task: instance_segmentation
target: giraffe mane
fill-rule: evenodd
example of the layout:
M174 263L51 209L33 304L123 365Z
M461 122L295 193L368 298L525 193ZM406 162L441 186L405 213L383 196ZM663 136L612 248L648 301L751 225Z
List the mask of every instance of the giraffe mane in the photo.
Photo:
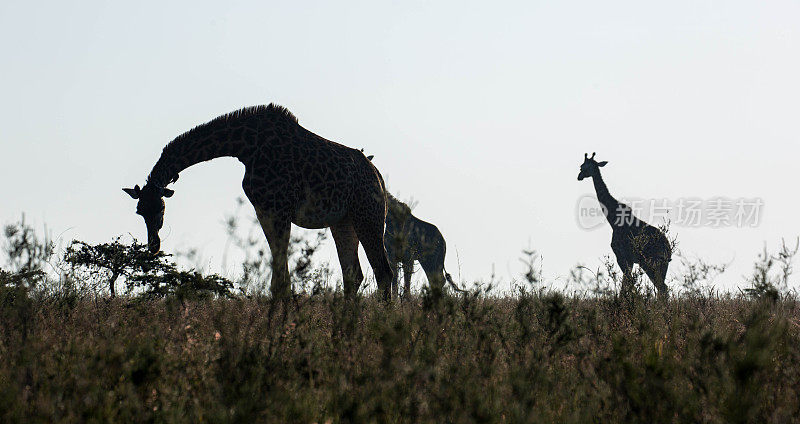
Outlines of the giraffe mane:
M295 124L299 123L296 117L286 107L273 103L266 105L260 105L245 107L219 116L205 123L196 126L178 136L165 146L164 150L167 150L170 146L179 141L192 136L199 131L211 129L222 124L226 125L234 121L260 116L272 115L278 118L283 119Z
M411 213L411 207L406 204L406 203L401 201L395 197L387 191L387 197L389 205L388 204L389 213L397 213L395 212L404 213Z
M239 120L243 120L255 117L270 116L295 125L299 124L297 118L286 107L273 103L266 105L260 105L245 107L219 116L205 123L198 125L191 129L177 136L164 147L162 153L162 158L169 154L177 144L203 131L212 131L218 127L224 127L231 123ZM172 177L171 182L177 181L177 175ZM152 174L148 176L147 181L150 181Z

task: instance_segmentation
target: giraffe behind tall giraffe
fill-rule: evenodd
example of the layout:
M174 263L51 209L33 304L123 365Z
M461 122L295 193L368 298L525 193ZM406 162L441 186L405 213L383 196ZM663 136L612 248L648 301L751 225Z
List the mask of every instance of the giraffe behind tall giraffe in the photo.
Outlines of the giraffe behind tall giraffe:
M386 250L390 263L393 267L394 277L392 284L393 295L398 295L398 264L402 264L404 280L404 296L408 296L410 292L411 280L415 261L419 261L422 268L425 273L434 297L441 294L445 281L455 290L461 292L445 269L444 262L446 251L446 243L441 233L435 225L417 218L412 214L409 206L388 194L388 208L384 238Z
M146 223L149 249L154 253L160 249L159 231L163 224L164 210L163 198L172 196L174 192L165 186L177 180L180 172L189 166L220 157L235 157L246 166L242 186L247 197L253 205L272 254L271 292L278 297L287 297L291 291L288 268L288 252L291 224L312 229L330 227L334 239L343 273L345 294L349 297L354 295L363 280L358 254L358 243L362 244L384 297L388 299L391 295L390 287L393 277L384 247L383 232L388 200L381 172L359 151L325 139L300 126L296 118L284 107L271 104L246 108L223 115L178 136L166 146L143 187L123 190L138 201L137 214L142 215Z
M646 273L658 291L659 295L664 297L669 293L665 281L668 267L671 260L672 250L670 243L665 234L660 230L635 217L629 206L616 200L610 193L601 175L600 168L605 166L607 162L596 162L594 152L591 158L586 154L578 176L578 181L592 177L597 197L603 208L604 213L612 229L612 239L611 246L623 275L623 290L628 290L632 282L632 266L637 263Z

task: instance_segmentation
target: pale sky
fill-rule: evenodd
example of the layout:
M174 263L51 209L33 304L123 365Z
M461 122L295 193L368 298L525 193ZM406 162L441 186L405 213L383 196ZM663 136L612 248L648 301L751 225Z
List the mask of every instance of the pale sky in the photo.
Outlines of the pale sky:
M167 141L194 126L240 107L273 102L289 107L304 127L324 137L371 153L394 195L419 202L414 214L439 226L448 243L447 270L465 280L487 280L492 271L506 282L520 275L520 250L530 246L544 254L543 273L558 286L577 262L595 268L604 255L611 254L609 225L587 232L576 223L576 206L582 195L594 193L591 182L575 180L585 152L597 151L610 192L620 198L760 198L765 205L756 228L675 228L683 252L717 262L733 262L723 282L728 289L738 287L759 251L800 235L796 212L800 207L793 179L800 150L800 4L793 1L688 1L663 2L617 1L502 2L428 1L384 2L61 2L5 1L0 4L0 179L0 223L16 221L22 213L40 229L44 223L59 238L104 242L127 232L145 240L145 226L122 187L142 184ZM184 170L167 207L162 248L168 254L193 245L201 249L210 270L220 270L225 235L222 221L242 192L243 165L227 157ZM331 239L321 256L339 269Z

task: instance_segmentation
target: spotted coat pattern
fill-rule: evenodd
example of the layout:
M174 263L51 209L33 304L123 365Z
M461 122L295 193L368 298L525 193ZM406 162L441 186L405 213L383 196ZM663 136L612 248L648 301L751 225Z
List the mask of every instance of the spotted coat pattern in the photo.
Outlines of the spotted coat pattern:
M439 229L434 225L418 218L413 215L408 205L389 195L389 206L386 221L386 230L384 236L385 245L390 264L393 266L394 276L392 284L393 296L398 294L398 265L402 265L404 280L404 295L409 295L411 286L411 278L414 271L414 263L418 260L426 276L431 288L438 293L442 290L446 280L455 289L460 291L453 281L450 275L445 271L444 262L446 250L446 243Z
M274 295L287 296L291 291L288 269L288 251L291 223L308 229L330 228L336 245L344 277L344 290L351 297L358 289L363 279L357 253L358 243L362 243L384 297L390 297L390 286L393 276L384 248L383 233L387 204L384 182L380 173L362 152L323 138L302 127L288 109L272 104L242 109L219 117L179 136L166 146L140 192L149 194L139 196L139 208L156 215L159 208L156 201L161 202L160 213L163 221L163 202L161 195L169 184L176 181L180 172L191 165L223 156L235 157L246 167L242 186L246 195L254 207L272 254L272 274L271 289ZM151 249L158 250L157 228L152 232L151 223L159 220L142 213L148 226L148 236L155 234L155 240L150 239Z
M632 266L637 263L645 272L656 288L660 296L667 296L668 288L665 282L668 267L671 260L672 248L666 235L660 230L634 216L631 207L615 199L610 193L602 177L600 170L607 162L598 162L594 160L595 154L590 158L587 153L577 180L592 177L598 200L602 206L607 219L612 228L612 238L611 247L616 257L619 266L623 273L623 289L627 289L632 282Z

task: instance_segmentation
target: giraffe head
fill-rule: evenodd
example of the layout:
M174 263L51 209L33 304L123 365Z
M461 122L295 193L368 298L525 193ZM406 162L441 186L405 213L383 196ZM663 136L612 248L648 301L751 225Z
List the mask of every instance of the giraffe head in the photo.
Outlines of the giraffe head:
M588 153L585 153L585 158L583 163L580 167L580 172L578 176L578 180L581 181L586 178L591 177L598 175L600 171L599 168L604 166L608 163L607 161L599 162L599 163L594 159L596 154L597 153L593 153L592 157L588 157Z
M165 188L161 188L150 184L146 184L142 189L137 185L133 188L123 188L123 190L133 198L138 200L136 212L144 218L147 229L148 239L148 248L153 253L157 253L160 249L160 240L158 232L162 227L165 208L163 197L171 197L175 191Z

